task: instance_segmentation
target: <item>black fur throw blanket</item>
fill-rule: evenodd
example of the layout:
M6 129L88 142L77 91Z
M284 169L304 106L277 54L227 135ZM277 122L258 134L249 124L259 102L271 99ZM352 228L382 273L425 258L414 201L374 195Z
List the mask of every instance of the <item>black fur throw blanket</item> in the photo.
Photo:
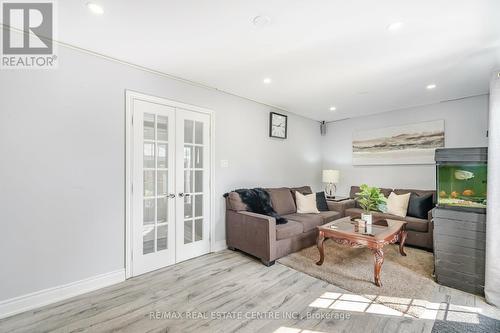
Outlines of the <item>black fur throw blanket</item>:
M287 219L284 218L277 214L271 205L270 194L261 188L255 188L253 189L238 189L233 191L238 193L243 203L245 203L250 211L256 213L265 215L270 216L275 218L277 224L283 224L287 223ZM229 196L227 192L224 196L225 197Z

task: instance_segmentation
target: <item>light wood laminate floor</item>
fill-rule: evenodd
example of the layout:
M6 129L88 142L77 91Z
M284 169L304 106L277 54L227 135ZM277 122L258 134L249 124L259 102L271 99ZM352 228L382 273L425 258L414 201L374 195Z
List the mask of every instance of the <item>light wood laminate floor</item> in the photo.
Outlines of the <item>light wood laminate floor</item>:
M220 252L207 255L131 279L113 286L1 320L0 332L107 332L111 331L136 332L275 332L279 333L316 332L431 332L435 320L400 316L393 313L386 314L383 309L377 313L368 313L365 305L350 311L340 308L334 309L330 307L333 300L342 297L353 302L344 302L344 308L349 308L349 304L355 304L357 295L277 263L273 266L266 267L256 260L242 253L225 250ZM440 302L464 306L470 309L477 309L492 316L498 316L497 312L485 304L479 297L443 287L436 292L436 299ZM227 316L223 319L214 319L218 316ZM156 313L157 318L152 318L152 313Z

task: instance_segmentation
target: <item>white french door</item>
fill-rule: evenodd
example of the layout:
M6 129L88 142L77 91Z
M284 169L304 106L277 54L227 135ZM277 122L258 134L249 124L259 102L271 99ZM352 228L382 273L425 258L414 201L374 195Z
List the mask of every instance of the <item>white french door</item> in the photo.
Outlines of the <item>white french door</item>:
M210 248L209 237L209 228L207 224L210 200L209 193L209 129L210 119L208 115L181 109L177 109L176 120L177 145L176 154L176 179L182 180L177 185L177 192L180 198L177 202L176 260L182 261L208 252Z
M134 276L208 253L210 248L210 115L198 112L168 104L167 100L163 103L153 102L146 99L132 98L129 102L133 119L131 143L132 147L131 176L130 222L128 241L131 247L130 276Z

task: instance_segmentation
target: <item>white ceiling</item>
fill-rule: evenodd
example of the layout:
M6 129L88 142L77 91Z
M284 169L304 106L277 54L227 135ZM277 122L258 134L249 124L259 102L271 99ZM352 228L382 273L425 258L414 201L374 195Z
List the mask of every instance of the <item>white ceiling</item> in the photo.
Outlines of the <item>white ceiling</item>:
M168 1L94 0L104 8L103 16L92 14L85 6L86 0L58 1L59 40L80 47L276 106L316 120L334 120L487 93L489 77L495 66L500 66L500 0L308 0L182 0ZM258 15L268 16L272 23L263 27L253 26L252 19ZM396 32L387 31L387 25L398 21L404 22L403 28ZM438 87L430 91L424 88L432 82ZM272 83L266 86L262 81L266 77L272 78ZM338 111L328 111L333 104Z

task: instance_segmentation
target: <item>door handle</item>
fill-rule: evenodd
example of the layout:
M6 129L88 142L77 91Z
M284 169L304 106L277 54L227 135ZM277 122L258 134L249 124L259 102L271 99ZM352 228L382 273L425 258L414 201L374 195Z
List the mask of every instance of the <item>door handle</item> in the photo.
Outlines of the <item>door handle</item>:
M188 197L191 195L188 193L179 193L178 196L181 197Z

